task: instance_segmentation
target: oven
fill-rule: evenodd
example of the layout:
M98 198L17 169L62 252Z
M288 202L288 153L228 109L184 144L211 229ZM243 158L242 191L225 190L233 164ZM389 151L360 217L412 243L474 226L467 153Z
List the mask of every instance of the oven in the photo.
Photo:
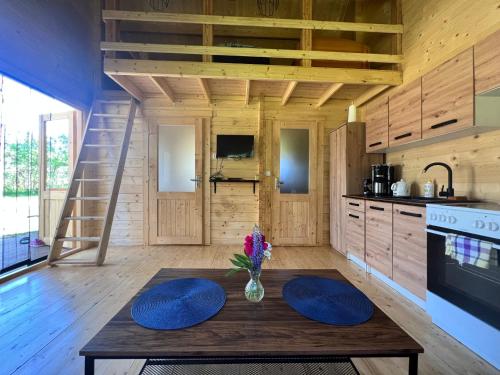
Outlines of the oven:
M500 329L500 267L499 262L500 240L496 238L483 236L439 226L427 225L427 257L428 261L427 276L428 290L438 296L497 329ZM470 238L490 242L492 246L488 267L481 267L463 262L461 266L457 260L446 254L446 238L448 234L462 235Z

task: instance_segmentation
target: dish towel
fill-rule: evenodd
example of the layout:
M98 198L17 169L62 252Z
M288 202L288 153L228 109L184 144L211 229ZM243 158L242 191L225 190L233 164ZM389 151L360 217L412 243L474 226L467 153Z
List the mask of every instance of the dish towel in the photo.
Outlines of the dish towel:
M446 239L446 249L445 254L458 261L461 266L464 263L470 264L485 269L489 268L490 258L492 250L492 243L489 242L453 234L447 234Z

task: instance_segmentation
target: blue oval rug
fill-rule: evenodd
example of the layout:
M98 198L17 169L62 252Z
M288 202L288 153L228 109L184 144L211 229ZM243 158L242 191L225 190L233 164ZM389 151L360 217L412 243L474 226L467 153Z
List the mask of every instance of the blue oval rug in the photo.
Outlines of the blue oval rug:
M185 328L193 326L207 320L217 314L225 304L226 298L224 289L217 283L208 279L198 278L184 278L173 280L160 284L141 294L134 302L131 308L131 314L133 319L140 325L146 328L158 330L172 330Z
M312 276L302 276L294 279L286 283L283 288L283 297L290 306L299 313L307 318L327 324L348 326L360 324L367 321L372 317L374 310L373 303L360 291L356 288L346 283L339 281L327 278Z

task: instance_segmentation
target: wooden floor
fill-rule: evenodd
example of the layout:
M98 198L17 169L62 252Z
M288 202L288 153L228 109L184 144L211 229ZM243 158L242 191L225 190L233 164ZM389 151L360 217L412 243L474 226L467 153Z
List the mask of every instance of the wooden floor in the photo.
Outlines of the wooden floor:
M235 247L163 246L159 247L118 247L110 249L106 264L102 267L62 266L35 271L0 285L0 374L83 374L83 359L78 356L79 349L162 267L185 268L229 268L228 257L239 249ZM425 354L420 357L420 374L499 374L496 370L431 323L430 318L419 308L330 249L322 248L283 247L273 249L273 260L265 266L272 268L337 268L355 285L365 293L384 311L425 347ZM407 374L407 359L364 359L354 361L362 374ZM142 366L142 360L96 361L97 374L137 374Z

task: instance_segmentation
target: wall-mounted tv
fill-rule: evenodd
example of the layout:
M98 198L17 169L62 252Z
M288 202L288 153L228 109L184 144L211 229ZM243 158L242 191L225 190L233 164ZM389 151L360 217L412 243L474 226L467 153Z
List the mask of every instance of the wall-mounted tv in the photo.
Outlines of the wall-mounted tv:
M254 139L254 135L222 135L217 135L217 139L216 158L249 158L253 157Z

